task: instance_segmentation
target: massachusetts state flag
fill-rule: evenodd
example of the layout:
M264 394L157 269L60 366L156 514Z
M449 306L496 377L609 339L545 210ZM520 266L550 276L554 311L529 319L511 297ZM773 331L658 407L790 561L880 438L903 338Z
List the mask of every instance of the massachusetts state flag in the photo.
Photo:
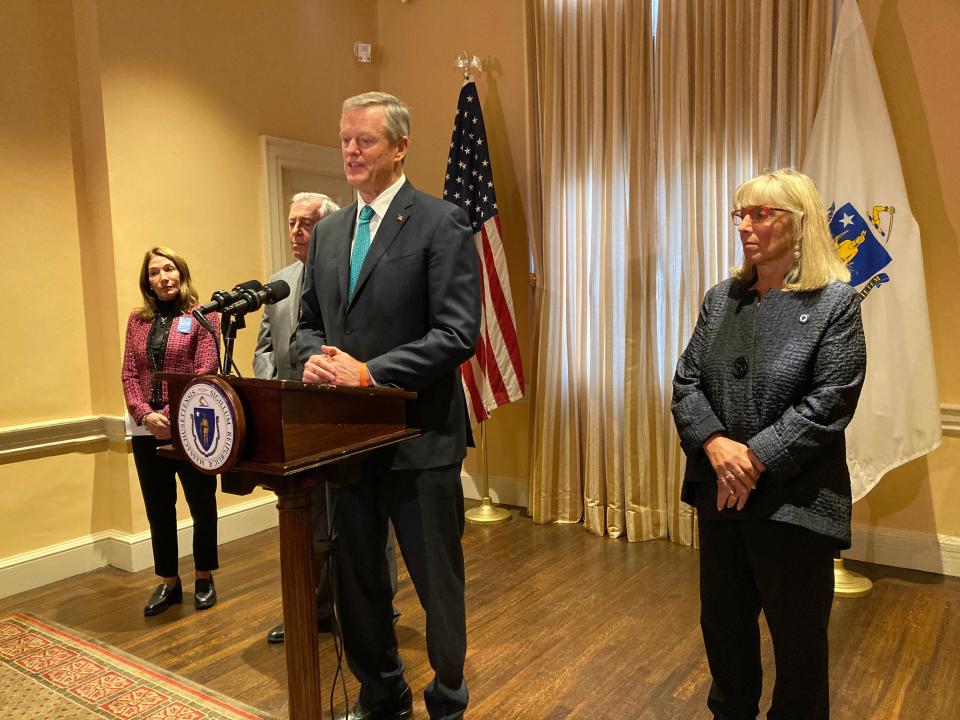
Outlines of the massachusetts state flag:
M845 0L841 9L826 86L810 138L804 170L814 180L829 209L829 224L839 252L851 271L851 284L860 290L868 355L866 380L855 417L847 431L848 457L854 502L866 495L886 472L936 448L941 440L940 415L927 307L919 229L909 207L896 144L870 46L856 0Z
M460 367L472 425L484 421L495 408L524 397L524 381L506 260L501 241L499 220L486 135L476 84L471 81L464 84L460 93L446 170L443 197L466 211L472 225L481 267L482 310L480 335L475 356Z

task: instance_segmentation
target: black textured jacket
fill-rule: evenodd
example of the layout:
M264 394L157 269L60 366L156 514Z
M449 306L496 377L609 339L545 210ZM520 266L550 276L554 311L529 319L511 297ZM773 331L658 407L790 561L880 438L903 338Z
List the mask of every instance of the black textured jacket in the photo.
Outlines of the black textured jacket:
M762 301L738 279L728 279L707 291L693 336L679 361L673 383L672 410L687 462L681 497L705 517L769 519L795 524L836 539L842 547L850 547L851 493L843 430L852 419L865 375L866 355L858 292L847 284L836 281L815 292L769 291ZM748 445L767 467L743 510L716 510L716 476L701 445L715 431Z

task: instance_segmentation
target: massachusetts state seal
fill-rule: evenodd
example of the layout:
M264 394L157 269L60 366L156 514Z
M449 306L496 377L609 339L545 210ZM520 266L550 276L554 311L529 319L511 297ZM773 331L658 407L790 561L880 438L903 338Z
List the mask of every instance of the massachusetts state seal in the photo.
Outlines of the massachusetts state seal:
M234 390L226 381L214 376L203 376L191 381L185 388L180 401L177 422L180 440L185 454L191 463L201 472L212 475L228 470L235 464L244 440L243 429L242 407Z

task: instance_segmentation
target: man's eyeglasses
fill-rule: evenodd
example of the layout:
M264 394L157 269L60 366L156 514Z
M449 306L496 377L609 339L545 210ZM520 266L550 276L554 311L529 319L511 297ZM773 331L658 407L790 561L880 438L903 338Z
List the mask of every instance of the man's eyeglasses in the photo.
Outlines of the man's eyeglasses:
M772 216L774 212L795 212L788 209L766 206L750 206L731 211L731 217L735 226L739 226L745 217L749 217L753 224L761 223L766 221Z

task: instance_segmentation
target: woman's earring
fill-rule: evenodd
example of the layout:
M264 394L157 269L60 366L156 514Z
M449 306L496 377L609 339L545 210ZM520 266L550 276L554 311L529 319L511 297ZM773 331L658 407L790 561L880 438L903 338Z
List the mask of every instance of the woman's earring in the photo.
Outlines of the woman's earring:
M796 247L793 253L794 263L797 264L800 262L801 254L799 246L797 247Z

